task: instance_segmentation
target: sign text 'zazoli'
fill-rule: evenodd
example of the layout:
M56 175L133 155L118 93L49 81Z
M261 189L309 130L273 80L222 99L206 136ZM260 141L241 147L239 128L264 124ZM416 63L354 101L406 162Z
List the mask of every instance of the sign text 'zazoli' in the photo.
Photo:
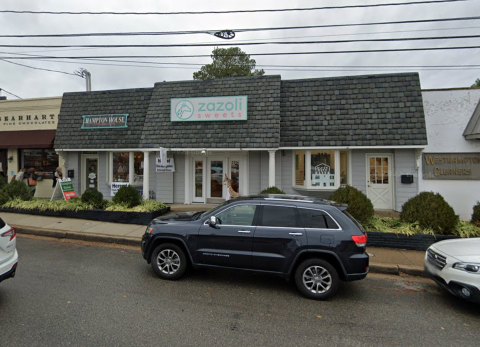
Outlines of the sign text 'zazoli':
M247 121L247 116L248 96L224 96L222 97L185 98L171 98L171 122L209 121Z
M127 122L128 114L110 114L106 115L84 115L83 120L82 129L116 128L127 128Z

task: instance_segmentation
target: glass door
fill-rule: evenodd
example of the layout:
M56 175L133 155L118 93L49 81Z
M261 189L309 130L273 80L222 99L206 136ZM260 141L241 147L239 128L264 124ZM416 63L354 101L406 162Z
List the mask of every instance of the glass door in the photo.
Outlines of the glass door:
M240 159L236 158L230 158L229 162L229 166L230 172L229 178L233 181L232 188L236 193L240 193Z
M204 195L204 179L205 159L203 158L193 158L194 175L193 180L194 182L193 202L205 202Z
M222 159L210 159L209 164L210 171L209 178L210 183L209 192L209 198L224 198L223 188L224 184L223 185L225 170L225 161Z
M85 160L86 175L85 178L86 180L85 185L87 189L94 189L98 190L98 158L93 158L87 157Z

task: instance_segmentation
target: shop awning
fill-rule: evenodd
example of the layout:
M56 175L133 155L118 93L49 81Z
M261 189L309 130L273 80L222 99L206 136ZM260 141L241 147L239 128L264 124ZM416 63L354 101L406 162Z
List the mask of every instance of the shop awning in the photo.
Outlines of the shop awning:
M479 102L463 134L464 137L468 140L480 140L480 102Z
M56 130L30 130L26 131L14 131L0 132L0 148L53 148L53 143L55 138Z

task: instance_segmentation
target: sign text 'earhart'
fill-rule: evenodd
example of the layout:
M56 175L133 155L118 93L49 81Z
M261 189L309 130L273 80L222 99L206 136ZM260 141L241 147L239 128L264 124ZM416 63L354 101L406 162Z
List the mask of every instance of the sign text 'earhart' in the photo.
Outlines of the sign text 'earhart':
M106 115L84 115L83 120L82 129L108 128L127 128L127 122L128 114L110 114Z
M247 116L248 96L227 96L223 97L188 98L171 98L171 122L177 122L202 121L232 121L247 120Z
M440 180L480 180L480 153L423 153L423 179Z

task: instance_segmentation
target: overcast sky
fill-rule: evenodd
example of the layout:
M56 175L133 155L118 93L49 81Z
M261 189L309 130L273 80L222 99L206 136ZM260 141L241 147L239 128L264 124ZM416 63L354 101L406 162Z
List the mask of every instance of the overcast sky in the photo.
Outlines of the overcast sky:
M347 9L263 13L189 15L151 15L147 16L121 15L61 15L0 13L0 35L37 34L59 34L105 32L129 32L239 29L395 21L480 16L480 0L450 3ZM211 62L211 58L129 58L129 61L200 64L196 66L165 65L57 59L53 61L37 60L0 60L0 88L24 98L60 96L65 92L85 91L85 80L77 76L32 69L12 64L17 63L34 67L71 73L83 67L92 74L92 90L98 90L149 87L160 81L192 80L192 74L203 65ZM480 49L312 55L255 56L258 68L263 68L268 75L281 75L283 79L288 79L419 71L423 89L469 87L480 77L480 68L428 70L415 67L387 69L375 68L352 71L351 66L368 65L423 66L480 64ZM272 41L305 41L474 35L480 34L480 20L466 21L334 28L268 31L238 33L234 40L226 41L207 34L164 36L52 38L0 38L1 45L114 44L154 44L251 42ZM409 2L422 0L345 0L339 1L315 0L217 1L180 0L174 1L144 0L69 0L0 0L0 10L61 11L169 12L301 8L330 6ZM480 46L478 38L425 41L326 44L242 46L242 50L248 53L390 49L395 48L472 46ZM18 53L54 56L155 55L179 55L210 54L214 47L140 48L18 48L0 47L0 58L19 57ZM327 68L315 68L302 66L336 66ZM2 91L0 94L10 99L14 97Z

